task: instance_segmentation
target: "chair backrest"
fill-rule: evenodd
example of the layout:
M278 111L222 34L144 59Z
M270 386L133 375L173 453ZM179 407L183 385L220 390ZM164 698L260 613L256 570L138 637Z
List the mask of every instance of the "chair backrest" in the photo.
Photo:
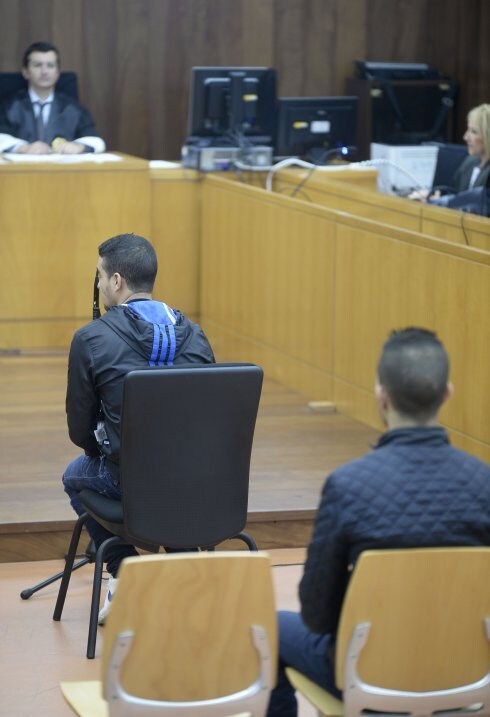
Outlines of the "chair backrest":
M208 364L133 371L125 379L123 397L120 464L125 530L138 545L138 540L175 548L204 547L214 545L237 534L244 528L247 517L250 463L254 432L263 378L262 368L251 364Z
M26 89L28 84L20 72L0 72L0 104L11 95L22 89ZM78 100L78 93L77 74L73 72L61 72L56 86L56 90L72 97Z
M119 584L104 631L104 642L101 673L105 697L110 701L120 688L136 698L175 702L209 700L232 695L260 681L261 663L269 673L261 687L264 692L259 699L264 709L251 712L263 715L267 706L269 689L276 683L277 633L274 595L269 557L266 553L242 551L212 552L167 555L151 555L124 560L119 575ZM118 639L128 632L133 635L127 656L120 667L110 667L113 654L119 665ZM265 664L253 644L252 625L263 629L266 657ZM208 711L209 715L233 714L246 710L239 701L232 710L222 712L223 705L216 705ZM189 707L182 714L202 714Z
M434 189L438 187L443 188L451 188L454 184L454 175L459 166L468 155L468 149L466 145L458 144L449 144L437 143L438 149L436 164L432 184Z
M345 690L344 671L348 646L356 626L367 623L371 625L366 643L359 657L358 670L361 680L387 689L422 692L448 689L475 682L490 672L490 645L485 630L485 618L490 618L490 548L441 548L428 549L369 551L362 553L353 573L343 605L337 640L336 663L336 679L338 687Z

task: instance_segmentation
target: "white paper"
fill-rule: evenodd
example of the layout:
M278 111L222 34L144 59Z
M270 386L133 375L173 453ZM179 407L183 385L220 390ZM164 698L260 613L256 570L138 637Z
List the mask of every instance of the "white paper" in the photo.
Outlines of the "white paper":
M78 164L90 162L100 164L110 162L117 162L122 161L123 157L108 153L86 153L75 155L55 154L35 155L11 153L5 153L1 156L4 160L15 163L43 163Z
M181 163L162 160L150 160L149 165L150 169L157 169L176 168L180 168L182 167Z

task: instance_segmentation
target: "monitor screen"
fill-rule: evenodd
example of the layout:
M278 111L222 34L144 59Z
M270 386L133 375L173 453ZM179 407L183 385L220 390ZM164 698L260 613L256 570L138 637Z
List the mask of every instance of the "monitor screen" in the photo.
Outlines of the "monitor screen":
M192 72L191 91L188 132L190 137L209 138L236 144L236 139L248 138L254 144L271 144L274 139L276 107L276 72L273 68L257 67L193 67Z
M279 98L276 149L276 156L298 156L314 162L322 162L329 158L343 147L349 147L349 154L353 153L356 143L358 98L353 96L329 97Z

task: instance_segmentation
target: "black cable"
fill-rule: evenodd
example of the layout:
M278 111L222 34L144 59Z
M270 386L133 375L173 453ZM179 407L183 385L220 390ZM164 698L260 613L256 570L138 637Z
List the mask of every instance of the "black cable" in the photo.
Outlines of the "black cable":
M294 197L309 179L317 167L328 163L328 160L332 157L340 155L346 156L354 152L357 148L344 146L326 150L323 154L322 154L317 162L313 164L306 174L293 190L290 196Z

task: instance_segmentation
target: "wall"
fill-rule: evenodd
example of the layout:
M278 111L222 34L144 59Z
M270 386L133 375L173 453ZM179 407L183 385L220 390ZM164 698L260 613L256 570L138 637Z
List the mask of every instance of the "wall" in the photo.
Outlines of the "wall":
M354 59L428 62L461 83L456 137L462 136L467 108L488 100L489 72L488 42L484 32L490 25L490 3L485 0L0 0L0 71L18 70L22 52L31 41L43 39L54 42L60 49L64 69L78 71L82 100L90 107L109 148L144 157L177 159L185 136L190 68L194 65L252 64L273 66L278 69L280 95L308 95L343 94L345 78L352 73Z

